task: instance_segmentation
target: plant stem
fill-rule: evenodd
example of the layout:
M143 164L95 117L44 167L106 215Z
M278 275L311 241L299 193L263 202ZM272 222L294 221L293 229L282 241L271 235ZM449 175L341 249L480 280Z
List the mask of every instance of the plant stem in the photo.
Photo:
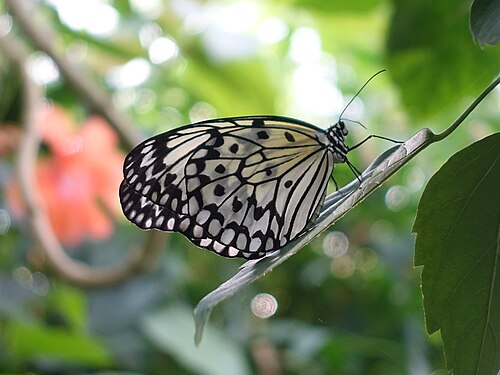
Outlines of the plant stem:
M460 117L444 131L440 133L433 135L431 139L432 143L440 141L449 136L468 116L479 104L483 100L500 82L500 76L498 76L471 104L460 116Z

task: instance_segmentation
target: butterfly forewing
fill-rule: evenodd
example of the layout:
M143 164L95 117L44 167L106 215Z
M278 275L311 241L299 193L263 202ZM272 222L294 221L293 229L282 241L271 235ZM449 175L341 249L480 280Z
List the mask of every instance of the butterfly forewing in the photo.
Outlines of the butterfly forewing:
M322 203L328 181L334 167L334 158L327 136L322 130L296 120L276 117L243 117L201 122L156 136L138 146L127 156L124 166L124 177L120 190L120 197L123 210L127 218L143 229L156 229L183 232L193 243L228 257L258 258L285 245L304 231Z

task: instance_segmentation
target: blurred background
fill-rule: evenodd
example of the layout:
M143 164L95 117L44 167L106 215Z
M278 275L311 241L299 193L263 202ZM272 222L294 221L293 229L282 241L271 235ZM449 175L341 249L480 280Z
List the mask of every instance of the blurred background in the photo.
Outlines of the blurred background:
M342 117L361 122L367 129L350 122L348 144L353 145L372 133L403 141L425 126L438 133L446 128L499 72L499 48L475 46L468 28L470 1L372 0L309 1L305 0L91 0L1 1L0 13L0 373L75 374L379 374L445 374L440 335L426 336L419 283L419 270L412 267L414 235L410 234L419 199L428 179L457 150L499 129L500 91L494 91L453 136L427 149L359 206L288 261L215 309L199 349L195 347L192 311L201 298L235 273L243 261L222 258L197 248L179 234L147 234L126 221L120 211L117 193L124 155L143 138L186 124L209 118L262 114L291 116L325 128L335 123L347 103L371 75L384 68L388 71L374 79L349 106ZM392 143L373 139L351 153L349 158L361 171ZM341 187L355 177L346 165L336 166L334 177Z

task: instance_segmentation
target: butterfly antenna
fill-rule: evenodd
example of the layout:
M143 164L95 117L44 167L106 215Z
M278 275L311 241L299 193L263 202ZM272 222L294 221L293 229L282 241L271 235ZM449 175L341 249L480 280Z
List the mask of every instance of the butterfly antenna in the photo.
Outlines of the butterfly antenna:
M368 84L371 80L381 73L386 71L387 70L383 69L372 75L362 86L358 91L351 99L344 108L339 117L339 122L342 118L342 116L347 109L354 100L360 93Z
M364 126L361 122L354 120L345 118L344 121L346 121L354 123L359 125L366 130L367 130L366 126Z

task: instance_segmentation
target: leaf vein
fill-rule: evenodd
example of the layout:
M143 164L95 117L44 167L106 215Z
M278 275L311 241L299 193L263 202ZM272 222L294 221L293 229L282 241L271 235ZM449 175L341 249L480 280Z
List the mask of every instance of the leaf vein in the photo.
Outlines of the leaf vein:
M488 300L488 305L486 319L486 323L483 332L480 349L478 365L476 369L476 374L478 374L479 366L481 362L481 358L484 352L486 336L486 332L487 328L491 326L490 318L494 287L494 279L496 275L498 263L500 256L500 220L498 223L497 237L496 244L496 256L494 261L494 265L491 284L492 284ZM496 339L495 342L496 345Z

